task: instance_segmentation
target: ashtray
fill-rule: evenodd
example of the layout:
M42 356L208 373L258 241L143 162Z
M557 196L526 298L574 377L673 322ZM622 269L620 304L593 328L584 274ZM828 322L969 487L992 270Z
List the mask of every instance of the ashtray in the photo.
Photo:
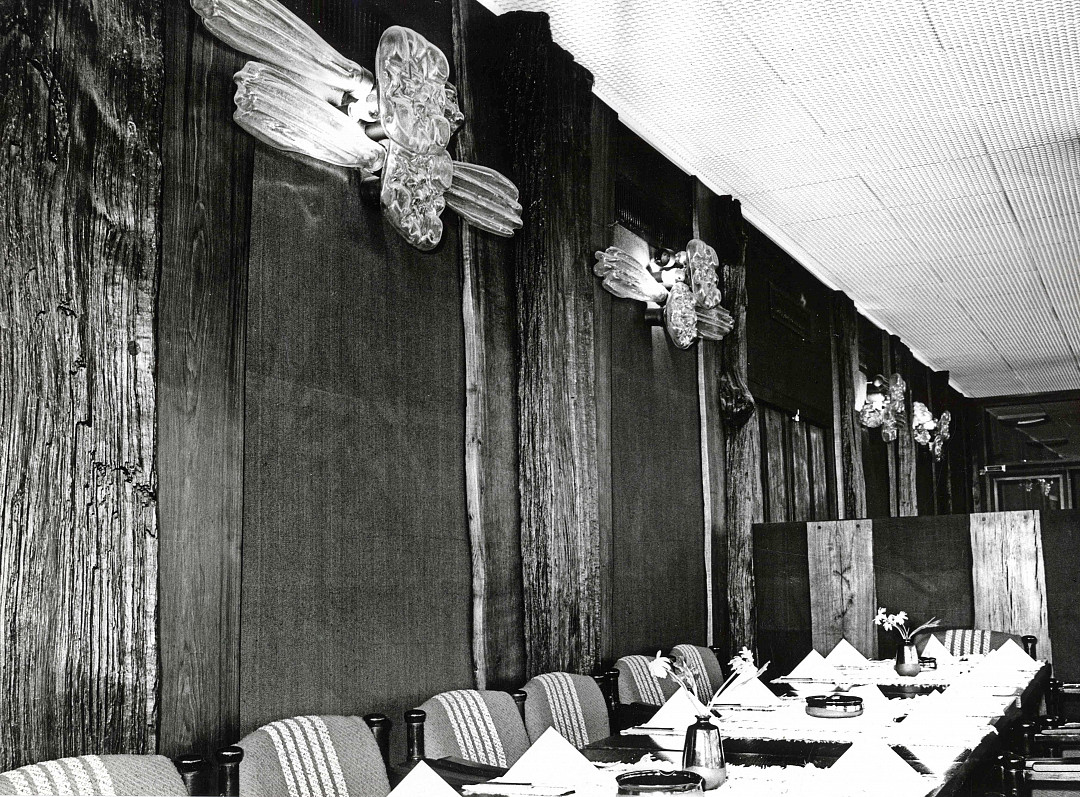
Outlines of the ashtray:
M616 778L618 785L617 795L653 795L657 797L661 795L671 795L703 792L703 778L695 773L682 770L671 771L651 770L644 770L620 774Z
M933 657L919 657L919 663L922 669L931 670L937 670L937 660Z
M811 716L821 718L848 718L863 715L863 698L854 695L832 694L825 696L812 696L806 698L806 713Z

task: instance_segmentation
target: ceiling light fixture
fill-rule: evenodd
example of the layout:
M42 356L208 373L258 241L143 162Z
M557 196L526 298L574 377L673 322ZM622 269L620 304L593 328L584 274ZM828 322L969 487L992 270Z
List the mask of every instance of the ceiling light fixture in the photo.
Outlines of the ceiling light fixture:
M190 0L209 32L233 48L261 60L249 62L233 77L237 85L234 120L257 139L277 149L298 153L333 165L360 170L366 180L381 180L380 200L387 219L410 244L424 251L436 247L442 235L441 213L449 206L473 226L507 238L522 226L518 190L512 182L495 170L453 160L446 150L451 137L465 120L458 106L456 89L449 81L449 61L441 51L412 29L392 25L383 32L376 53L375 74L338 53L278 0Z
M615 246L595 253L594 274L602 279L602 286L616 297L636 300L661 307L664 326L674 345L681 349L688 349L698 338L720 340L734 327L733 317L720 305L721 295L718 286L718 256L712 247L697 239L692 239L685 250L678 252L664 251L646 267L625 251ZM653 312L659 318L658 307ZM646 317L651 315L647 308Z

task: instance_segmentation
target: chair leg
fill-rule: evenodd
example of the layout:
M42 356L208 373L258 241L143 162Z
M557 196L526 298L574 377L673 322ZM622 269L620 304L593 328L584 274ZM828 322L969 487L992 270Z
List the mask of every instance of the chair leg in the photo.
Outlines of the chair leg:
M516 690L510 693L515 703L523 723L525 722L525 706L528 696L528 694L523 690Z

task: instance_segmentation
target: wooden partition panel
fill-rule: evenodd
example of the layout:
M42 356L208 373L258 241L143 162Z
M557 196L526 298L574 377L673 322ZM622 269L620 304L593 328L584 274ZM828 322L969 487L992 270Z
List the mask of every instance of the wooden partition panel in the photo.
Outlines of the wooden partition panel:
M773 677L788 673L815 644L811 616L811 586L808 563L808 543L805 523L781 523L777 524L761 524L754 527L754 577L756 589L757 645L758 660L771 662L770 673Z
M1040 513L1041 536L1045 566L1047 618L1050 634L1054 643L1054 675L1068 682L1080 682L1080 569L1080 509Z
M815 649L825 655L842 639L846 639L865 656L872 657L876 652L876 636L873 632L872 622L876 609L872 534L872 521L847 520L807 524L808 567L811 590L811 616Z
M1018 634L1032 634L1038 638L1040 655L1050 659L1052 652L1048 630L1045 571L1039 511L976 513L970 516L973 565L974 620L976 626Z

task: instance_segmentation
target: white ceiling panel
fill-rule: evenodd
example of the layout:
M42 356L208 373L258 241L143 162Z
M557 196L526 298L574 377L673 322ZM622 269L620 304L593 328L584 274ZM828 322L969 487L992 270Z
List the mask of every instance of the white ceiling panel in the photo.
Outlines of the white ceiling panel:
M1080 5L1077 0L883 0L495 0L481 0L497 12L522 9L549 13L554 38L595 76L595 91L632 130L715 190L740 197L746 217L830 286L844 289L870 318L902 337L928 365L949 370L954 386L975 396L1080 388Z

